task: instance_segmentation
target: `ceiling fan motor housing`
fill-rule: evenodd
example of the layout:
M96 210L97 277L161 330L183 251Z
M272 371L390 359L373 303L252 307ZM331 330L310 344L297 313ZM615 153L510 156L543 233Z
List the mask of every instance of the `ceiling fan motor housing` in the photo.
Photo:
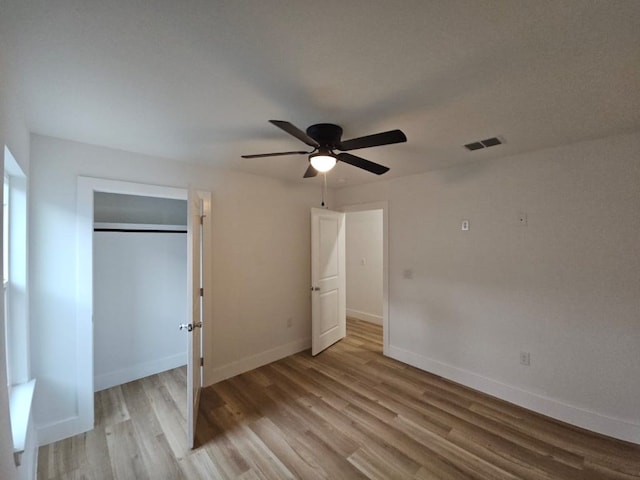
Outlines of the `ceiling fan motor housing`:
M343 129L338 125L327 123L323 123L319 124L315 124L308 127L306 131L307 135L317 141L321 147L325 147L330 150L337 148L340 144Z

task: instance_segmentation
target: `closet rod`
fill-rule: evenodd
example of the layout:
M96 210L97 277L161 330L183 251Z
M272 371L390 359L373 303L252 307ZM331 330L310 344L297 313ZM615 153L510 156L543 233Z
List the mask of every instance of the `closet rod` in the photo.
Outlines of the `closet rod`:
M152 229L135 229L113 228L94 228L94 232L118 232L141 233L182 233L186 234L188 230L174 230Z

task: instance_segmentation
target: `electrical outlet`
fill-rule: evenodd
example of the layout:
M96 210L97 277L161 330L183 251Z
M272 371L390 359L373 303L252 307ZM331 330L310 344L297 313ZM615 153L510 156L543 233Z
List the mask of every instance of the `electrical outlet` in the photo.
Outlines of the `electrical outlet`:
M461 230L464 231L469 231L470 229L470 224L469 220L465 220L462 220L461 226Z
M528 352L521 351L520 354L520 364L527 366L530 366L530 353Z

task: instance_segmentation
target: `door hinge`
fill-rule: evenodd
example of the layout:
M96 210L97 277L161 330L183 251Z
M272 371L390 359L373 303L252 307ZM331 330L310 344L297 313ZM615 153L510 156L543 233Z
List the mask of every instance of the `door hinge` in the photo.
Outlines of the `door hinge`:
M200 288L199 291L201 297L203 297L203 288Z
M204 365L204 359L202 356L200 359L200 366L203 367Z
M200 218L200 225L203 225L203 222L205 215L201 215Z

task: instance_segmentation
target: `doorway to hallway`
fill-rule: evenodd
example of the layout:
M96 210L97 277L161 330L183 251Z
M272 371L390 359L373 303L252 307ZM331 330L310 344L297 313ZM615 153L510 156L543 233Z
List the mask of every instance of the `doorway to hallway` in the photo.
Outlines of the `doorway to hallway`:
M346 309L347 317L354 320L353 326L363 322L381 327L382 340L381 350L386 353L388 342L389 316L388 311L388 238L387 232L388 214L388 207L387 202L372 203L348 206L341 208L346 214Z

